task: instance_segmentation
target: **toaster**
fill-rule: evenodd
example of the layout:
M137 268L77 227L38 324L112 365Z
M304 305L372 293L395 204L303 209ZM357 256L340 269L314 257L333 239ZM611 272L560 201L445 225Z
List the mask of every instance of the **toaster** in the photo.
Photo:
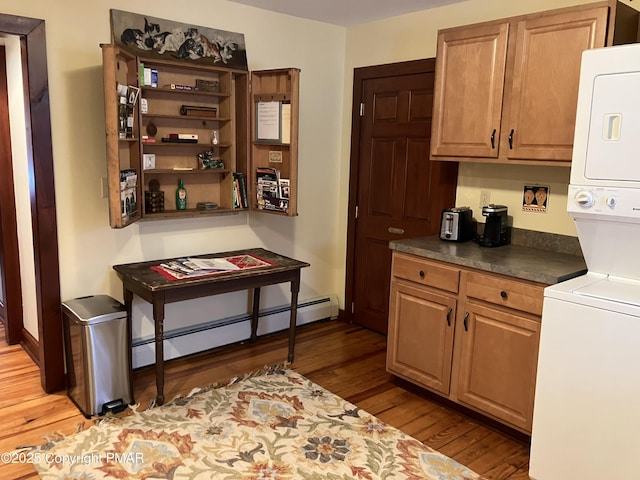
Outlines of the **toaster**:
M440 227L440 239L449 241L462 242L468 241L474 237L474 223L472 217L472 210L468 207L457 207L455 208L449 208L442 211Z

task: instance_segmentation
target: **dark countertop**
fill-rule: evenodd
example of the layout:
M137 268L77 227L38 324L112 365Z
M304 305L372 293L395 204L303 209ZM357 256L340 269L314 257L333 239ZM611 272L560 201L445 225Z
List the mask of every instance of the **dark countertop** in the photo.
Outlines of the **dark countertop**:
M492 248L479 246L472 241L461 243L451 242L440 240L439 235L419 238L391 241L389 245L392 250L403 252L426 258L505 275L550 285L564 281L583 274L587 272L587 267L582 256L519 245L508 245Z

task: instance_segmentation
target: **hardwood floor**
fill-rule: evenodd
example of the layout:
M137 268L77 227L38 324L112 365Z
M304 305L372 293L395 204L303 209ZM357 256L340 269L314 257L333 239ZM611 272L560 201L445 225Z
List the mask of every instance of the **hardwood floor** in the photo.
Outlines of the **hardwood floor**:
M318 384L472 469L489 479L528 480L528 446L406 388L385 371L386 337L363 328L334 321L323 321L298 328L295 362L290 367ZM47 396L41 389L38 369L20 346L6 346L3 328L0 324L0 453L13 451L17 446L43 444L45 436L55 432L65 435L73 434L80 424L87 428L92 421L85 419L63 392ZM283 361L287 353L287 333L280 333L260 338L256 343L229 346L208 353L166 362L165 396L168 400L202 386ZM155 393L154 369L147 367L134 372L135 400L146 408ZM35 469L30 465L0 464L0 479L38 478Z

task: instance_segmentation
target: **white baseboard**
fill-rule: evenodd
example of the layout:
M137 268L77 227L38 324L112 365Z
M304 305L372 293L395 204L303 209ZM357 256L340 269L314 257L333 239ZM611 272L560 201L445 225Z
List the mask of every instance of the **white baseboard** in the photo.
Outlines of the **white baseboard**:
M247 340L250 335L250 316L246 315L227 318L180 329L165 331L164 350L164 356L165 360L173 359L225 345ZM298 304L297 315L297 326L328 318L338 318L338 302L336 296L329 296L303 301ZM258 324L258 335L285 330L289 327L289 319L290 305L284 305L265 310L260 312L260 318ZM155 346L153 337L132 340L133 368L137 368L155 363Z

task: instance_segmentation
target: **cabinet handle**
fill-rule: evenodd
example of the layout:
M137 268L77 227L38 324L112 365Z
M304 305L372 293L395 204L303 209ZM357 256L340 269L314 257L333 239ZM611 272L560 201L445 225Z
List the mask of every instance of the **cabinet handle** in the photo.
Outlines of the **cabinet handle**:
M496 129L493 129L493 131L490 138L491 144L491 148L494 149L495 149L495 139Z
M468 331L468 321L470 314L469 312L466 312L463 322L464 327L465 331Z
M452 310L451 306L448 310L446 318L448 326L450 327L451 325L451 316Z
M505 291L501 291L500 294L501 298L506 300L508 296L507 292Z
M405 232L404 229L395 227L388 227L388 232L394 234L402 235Z
M511 149L513 149L513 141L514 129L511 129L510 133L508 137L509 147Z
M425 275L425 272L422 270L420 270L419 273L420 278L423 279L424 279Z

